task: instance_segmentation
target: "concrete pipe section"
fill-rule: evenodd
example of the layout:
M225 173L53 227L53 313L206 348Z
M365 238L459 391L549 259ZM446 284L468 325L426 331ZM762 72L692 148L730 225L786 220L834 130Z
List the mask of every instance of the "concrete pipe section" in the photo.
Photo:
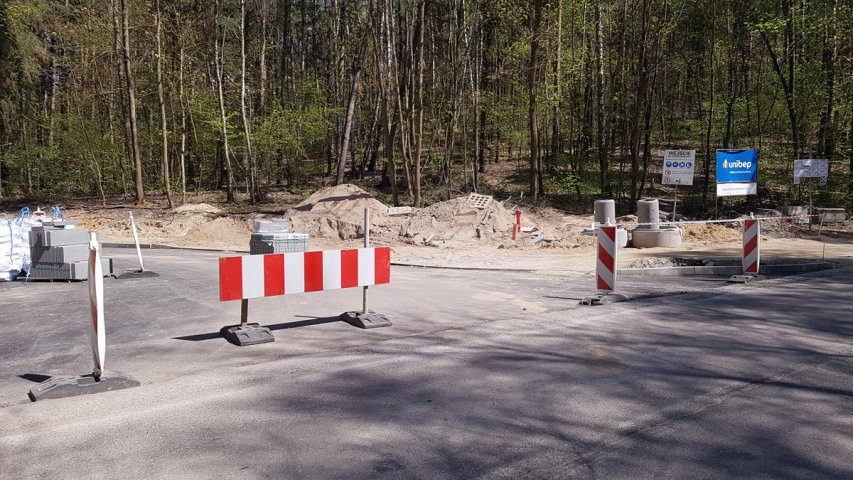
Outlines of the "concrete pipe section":
M615 200L612 199L594 200L594 224L596 228L600 225L606 225L607 223L616 224L616 215ZM628 234L624 227L617 225L616 238L616 245L619 247L626 247L628 240ZM594 229L589 231L589 235L594 235Z
M677 227L669 225L659 225L659 204L658 199L642 199L637 202L637 214L639 226L632 233L632 245L637 248L651 248L660 247L677 248L681 246L682 242L682 237L681 230Z

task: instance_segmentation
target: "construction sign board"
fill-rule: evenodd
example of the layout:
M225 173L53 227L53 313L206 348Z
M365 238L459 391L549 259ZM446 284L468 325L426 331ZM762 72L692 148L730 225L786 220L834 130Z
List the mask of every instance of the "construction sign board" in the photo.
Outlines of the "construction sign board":
M693 181L695 162L695 150L665 150L664 157L662 184L667 185L693 185Z
M799 184L801 178L820 178L820 185L825 185L827 180L829 169L828 160L824 159L803 159L799 160L794 160L794 184Z
M716 168L717 196L740 196L757 194L757 171L758 155L756 150L716 150Z

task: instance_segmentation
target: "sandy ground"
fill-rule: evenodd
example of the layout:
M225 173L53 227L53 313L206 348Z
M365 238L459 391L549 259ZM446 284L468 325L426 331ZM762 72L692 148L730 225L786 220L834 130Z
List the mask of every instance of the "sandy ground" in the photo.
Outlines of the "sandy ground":
M523 207L522 225L535 231L523 234L515 242L511 237L516 206L492 200L485 208L474 208L465 196L441 202L405 215L390 215L386 205L354 185L342 185L319 190L282 214L230 214L208 203L189 203L175 209L125 207L73 209L67 211L69 219L78 221L80 227L98 232L103 243L132 243L129 212L134 214L142 243L194 248L247 251L254 219L286 219L294 232L309 233L311 250L360 247L363 242L363 217L365 207L372 212L371 244L393 247L395 262L414 265L467 268L591 271L594 265L594 237L581 234L593 222L592 215L569 215L552 208L530 210ZM809 232L804 226L795 226L774 220L762 222L762 261L767 264L823 260L853 263L853 224L829 226ZM620 249L618 263L624 267L652 267L711 261L718 265L736 263L741 249L741 232L737 224L693 224L682 226L684 242L680 249ZM628 216L620 218L620 224L631 230L636 217ZM546 241L532 242L540 234Z

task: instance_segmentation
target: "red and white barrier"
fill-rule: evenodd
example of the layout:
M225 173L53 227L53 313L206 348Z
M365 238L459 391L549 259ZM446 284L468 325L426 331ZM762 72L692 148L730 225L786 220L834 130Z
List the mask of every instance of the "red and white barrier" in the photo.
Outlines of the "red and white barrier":
M103 280L103 270L101 262L100 246L94 233L90 233L88 273L90 309L91 314L90 331L90 344L92 352L94 366L93 373L96 378L100 377L104 371L105 351L104 293Z
M600 293L610 293L616 290L616 281L617 250L616 241L616 226L602 226L598 226L597 237L597 247L596 278L597 288Z
M759 273L760 259L760 221L757 219L744 219L743 242L743 248L742 263L743 273L756 275Z
M219 258L220 301L228 301L309 292L384 284L390 282L390 248L386 247L304 252Z

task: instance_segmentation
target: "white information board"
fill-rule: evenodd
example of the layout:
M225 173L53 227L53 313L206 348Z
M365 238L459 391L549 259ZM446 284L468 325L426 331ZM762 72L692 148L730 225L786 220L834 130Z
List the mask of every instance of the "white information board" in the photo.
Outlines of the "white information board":
M801 159L799 160L794 160L794 184L799 184L801 178L820 178L820 185L825 185L828 177L828 160L824 159Z
M717 183L717 197L734 196L757 195L757 182L752 182L746 183Z
M665 150L663 168L662 184L667 185L693 185L693 181L695 162L695 150Z

